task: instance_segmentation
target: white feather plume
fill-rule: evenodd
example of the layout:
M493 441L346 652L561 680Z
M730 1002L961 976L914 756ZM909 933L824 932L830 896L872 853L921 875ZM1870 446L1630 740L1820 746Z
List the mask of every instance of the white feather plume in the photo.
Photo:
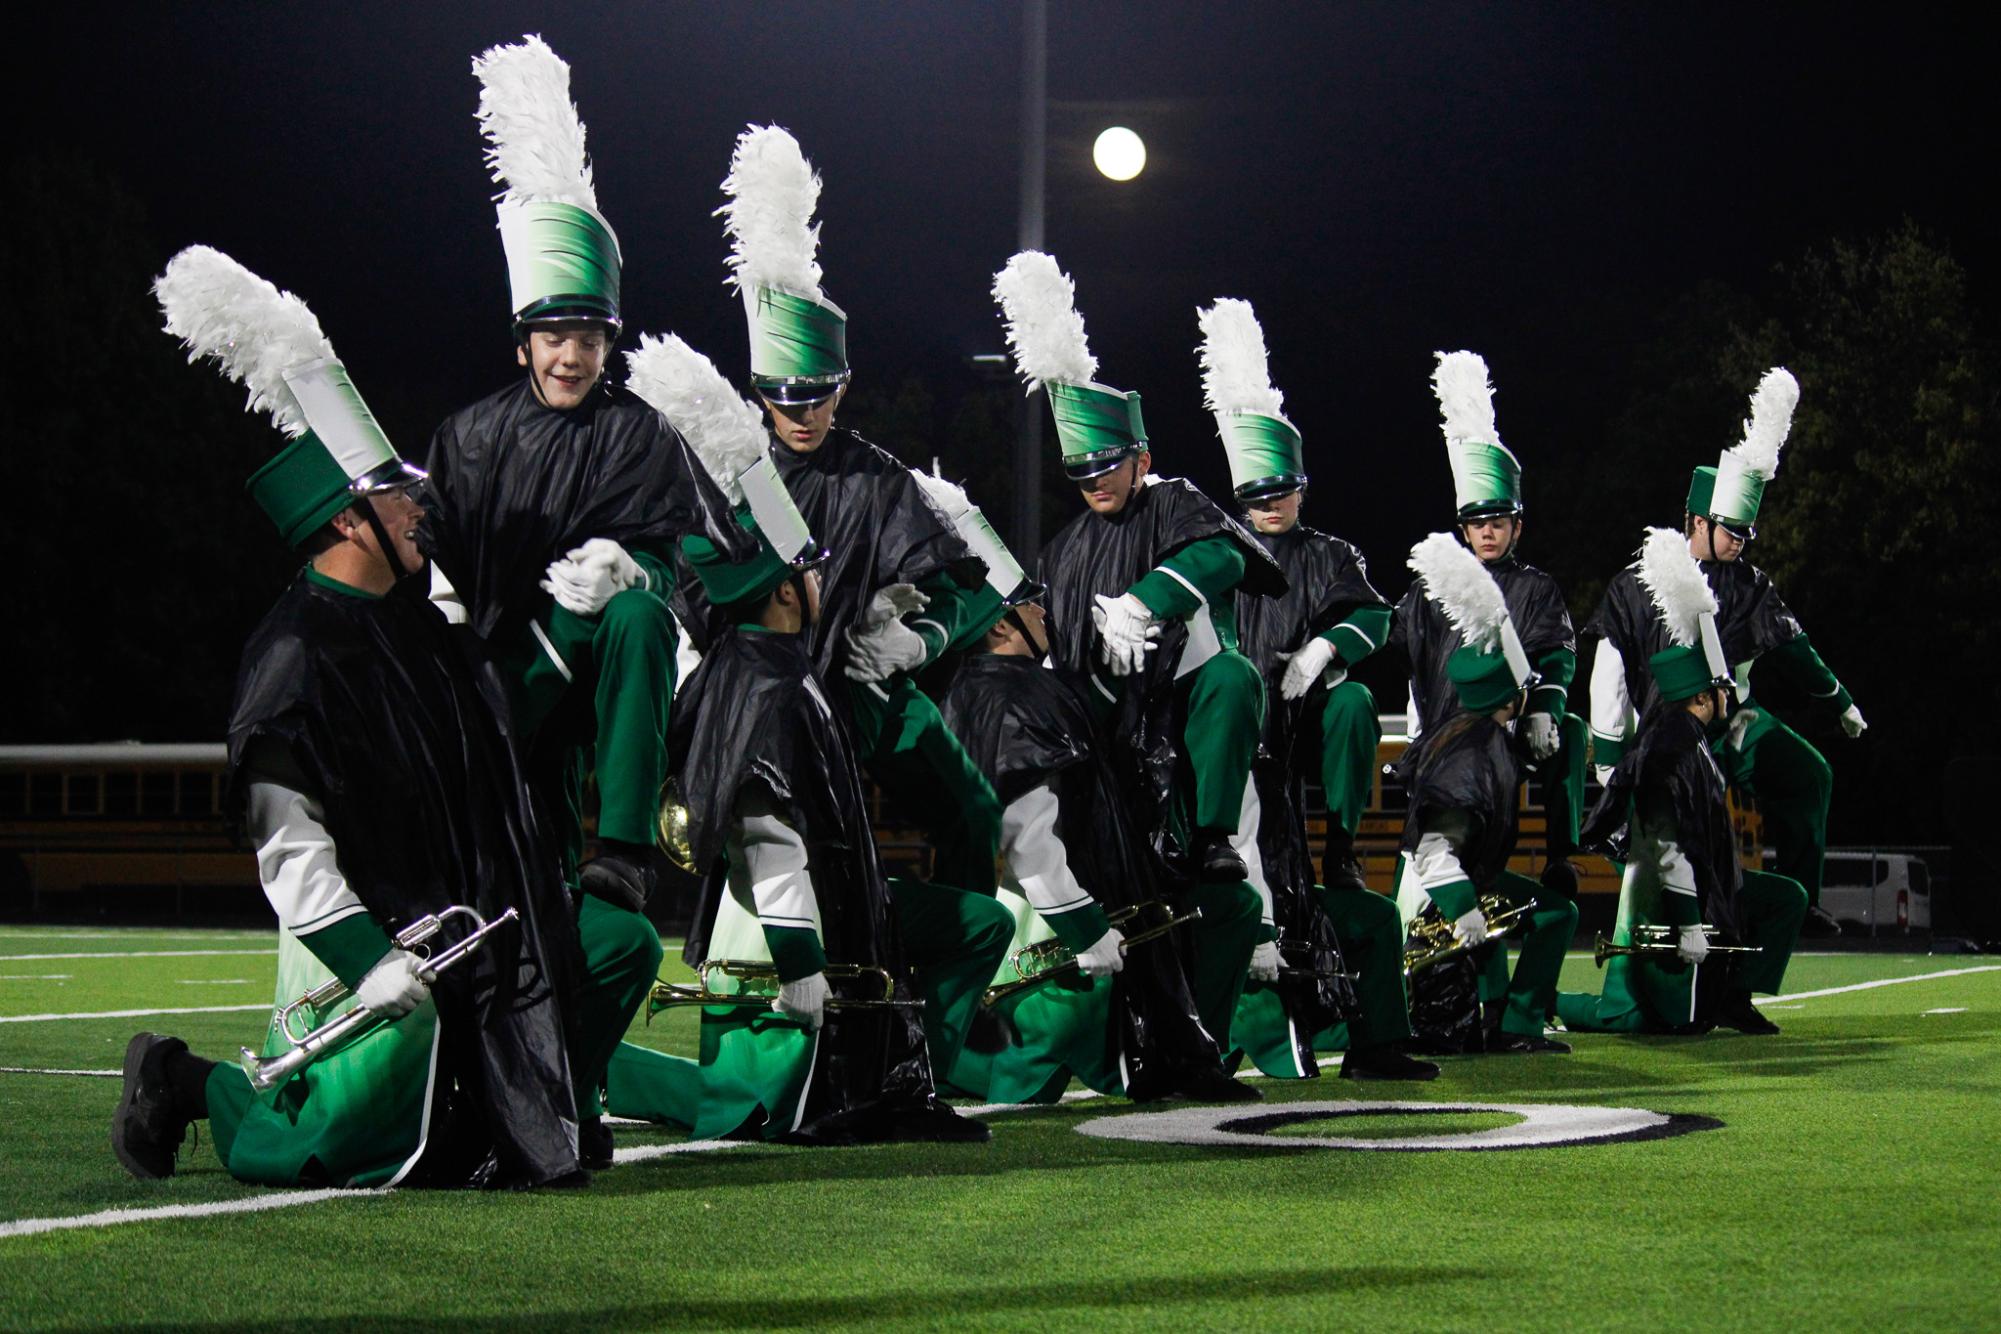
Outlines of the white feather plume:
M1050 255L1037 251L1022 251L1013 256L995 277L992 291L1002 309L1017 370L1033 386L1054 382L1081 384L1093 381L1098 363L1089 350L1082 317L1074 308L1074 284Z
M712 362L675 334L662 337L643 335L636 350L628 353L628 388L655 408L680 432L732 505L745 499L739 479L744 471L766 456L767 440L762 414L739 394Z
M1698 642L1701 613L1716 614L1719 604L1683 534L1673 528L1648 528L1640 551L1637 577L1649 595L1673 644L1691 647Z
M1488 377L1488 368L1482 357L1470 351L1435 352L1436 363L1432 383L1441 410L1443 433L1448 441L1474 441L1500 445L1493 405L1493 390Z
M1204 338L1199 353L1204 379L1205 404L1214 413L1252 412L1270 416L1281 416L1283 394L1270 384L1267 349L1262 330L1249 301L1222 297L1210 308L1198 311L1198 322Z
M570 67L537 36L529 35L518 44L497 46L474 58L471 69L482 85L477 118L489 143L484 156L494 179L506 187L498 198L508 203L564 202L596 211L596 196L585 148L585 129L570 98Z
M1729 451L1749 471L1768 481L1775 476L1781 448L1787 438L1799 396L1799 384L1789 371L1782 367L1767 370L1751 398L1751 415L1744 425L1744 439Z
M815 261L820 229L812 220L822 185L795 138L782 127L751 125L737 138L729 173L722 186L729 200L718 210L732 242L729 282L740 291L767 287L818 300L822 298L820 265Z
M1449 533L1433 533L1413 546L1408 564L1424 583L1426 596L1438 603L1466 645L1486 650L1498 648L1503 624L1509 620L1503 592L1476 556Z
M316 317L299 297L280 290L223 253L206 246L192 246L175 255L152 287L165 317L165 329L189 349L189 360L212 359L227 378L247 386L249 411L268 411L275 425L287 437L297 438L309 429L303 411L284 379L286 373L335 354Z
M963 488L934 473L928 473L920 469L911 469L913 475L931 506L950 524L955 524L958 517L972 508L972 503Z

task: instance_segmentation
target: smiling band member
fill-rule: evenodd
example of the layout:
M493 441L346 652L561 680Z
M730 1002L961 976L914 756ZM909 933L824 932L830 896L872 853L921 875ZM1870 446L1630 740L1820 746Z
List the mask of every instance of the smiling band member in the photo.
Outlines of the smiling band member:
M576 112L568 100L568 67L537 38L476 59L489 161L507 188L498 211L511 288L516 360L525 372L513 385L453 415L436 430L429 458L435 500L422 534L434 566L432 595L454 619L467 621L505 683L514 730L528 748L531 771L581 897L579 924L595 977L584 999L578 1073L588 1166L609 1166L610 1136L595 1115L606 1062L656 972L662 947L641 911L658 875L654 824L667 771L666 742L677 636L666 599L673 589L672 543L683 533L702 532L733 554L747 545L719 491L655 409L604 380L604 359L619 330L620 257L616 237L597 209ZM599 856L582 866L584 778L595 773Z
M1152 458L1137 395L1098 384L1071 282L1049 255L1028 250L1013 257L994 280L1018 370L1048 394L1064 466L1086 508L1044 548L1037 577L1048 589L1050 652L1056 665L1085 681L1089 699L1113 736L1114 762L1130 785L1129 811L1152 845L1168 854L1167 871L1204 915L1192 931L1190 976L1203 1025L1226 1051L1237 1001L1249 976L1275 982L1280 964L1271 902L1258 867L1258 806L1250 774L1265 707L1257 670L1237 650L1235 607L1239 592L1260 595L1283 590L1284 576L1251 534L1186 481L1149 476Z

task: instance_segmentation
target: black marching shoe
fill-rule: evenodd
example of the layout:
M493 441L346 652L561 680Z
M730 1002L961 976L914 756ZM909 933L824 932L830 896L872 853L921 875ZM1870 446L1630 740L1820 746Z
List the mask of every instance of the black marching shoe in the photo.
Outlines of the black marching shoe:
M1427 1081L1437 1078L1440 1068L1434 1063L1415 1059L1403 1053L1394 1044L1385 1043L1359 1048L1351 1047L1343 1056L1338 1075L1341 1079L1402 1081Z
M118 1160L135 1178L156 1179L174 1176L176 1155L192 1119L180 1110L165 1072L166 1061L174 1054L188 1051L182 1039L151 1033L139 1033L128 1043L123 1068L123 1087L111 1130L111 1145Z
M1718 1026L1730 1028L1747 1035L1776 1035L1781 1031L1779 1026L1764 1015L1755 1005L1749 991L1734 991L1724 998L1713 1017Z
M1175 1094L1192 1102L1227 1103L1243 1103L1264 1101L1260 1090L1217 1069L1201 1071L1182 1081L1174 1090Z
M1544 867L1538 880L1541 886L1564 899L1575 900L1579 892L1579 876L1576 866L1566 857L1557 857L1549 861Z
M1248 866L1230 844L1231 831L1212 829L1196 830L1191 855L1199 881L1205 884L1225 884L1241 882L1248 877Z
M1842 929L1838 921L1824 908L1814 905L1809 908L1801 924L1799 939L1834 939L1842 936Z
M1567 1043L1541 1035L1530 1036L1502 1031L1490 1036L1487 1048L1488 1053L1507 1054L1532 1054L1536 1053L1567 1054L1573 1049Z
M608 1170L614 1163L614 1137L610 1128L601 1117L591 1117L580 1121L578 1130L579 1158L581 1168L588 1172Z
M632 912L642 912L658 880L658 853L651 847L606 839L601 842L599 855L579 868L579 880L582 891Z
M1330 838L1323 858L1322 883L1328 889L1368 890L1366 879L1350 844L1338 844Z

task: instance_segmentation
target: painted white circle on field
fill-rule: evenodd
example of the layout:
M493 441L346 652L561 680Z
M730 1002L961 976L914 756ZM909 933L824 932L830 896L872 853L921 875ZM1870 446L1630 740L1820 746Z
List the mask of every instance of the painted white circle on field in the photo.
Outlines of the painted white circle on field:
M1091 1137L1149 1143L1174 1143L1208 1147L1319 1148L1366 1151L1484 1151L1541 1148L1664 1137L1719 1125L1709 1118L1658 1113L1644 1109L1543 1104L1372 1102L1300 1102L1249 1115L1239 1106L1192 1107L1101 1117L1079 1124L1076 1131ZM1507 1114L1520 1118L1515 1124L1474 1131L1389 1138L1348 1137L1336 1135L1274 1137L1270 1132L1285 1125L1350 1116L1393 1114L1422 1115Z
M1139 175L1146 162L1146 150L1143 141L1134 131L1124 127L1114 126L1102 131L1093 144L1093 162L1102 174L1113 181L1128 181Z

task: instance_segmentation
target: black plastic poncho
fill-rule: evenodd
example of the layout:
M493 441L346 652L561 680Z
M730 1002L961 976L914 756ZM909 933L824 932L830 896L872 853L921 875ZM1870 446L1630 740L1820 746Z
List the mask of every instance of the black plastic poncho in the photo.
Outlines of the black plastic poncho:
M1426 826L1436 827L1445 814L1452 811L1467 834L1457 851L1461 867L1481 894L1491 891L1514 850L1517 831L1517 792L1520 776L1511 733L1487 715L1462 715L1439 727L1431 727L1398 759L1397 773L1406 790L1408 803L1402 845L1405 855L1413 853Z
M827 680L834 680L845 657L844 632L858 625L875 592L894 583L919 584L943 572L964 588L977 588L985 568L954 529L927 500L909 469L892 455L848 430L832 429L818 450L798 454L772 436L770 448L782 479L818 542L831 553L821 568L821 609L811 628L809 647L815 666Z
M245 759L278 753L285 773L271 775L320 801L342 876L391 937L418 918L452 905L470 905L490 920L511 906L520 912L520 929L497 932L472 960L441 976L434 989L446 1052L439 1068L456 1071L458 1088L433 1117L451 1116L454 1139L489 1136L503 1180L522 1185L548 1181L577 1169L576 1114L571 1094L569 1008L583 965L556 851L540 828L524 775L441 614L425 600L419 576L379 600L334 591L300 576L269 612L244 649L229 726L229 808L240 822L249 783L261 775Z
M1462 711L1447 672L1447 662L1464 641L1437 603L1425 595L1422 580L1414 580L1395 609L1389 642L1403 651L1410 663L1412 686L1423 731L1429 732ZM1575 632L1561 591L1551 575L1510 557L1485 567L1502 589L1508 612L1531 664L1556 649L1576 650Z
M1041 553L1037 578L1046 586L1051 659L1080 682L1098 667L1099 638L1091 617L1097 595L1118 596L1174 552L1194 542L1227 535L1243 549L1246 573L1237 590L1240 594L1271 596L1285 591L1285 576L1251 532L1184 479L1147 480L1118 514L1106 517L1087 510L1058 532ZM1184 722L1173 673L1188 637L1186 622L1173 619L1160 627L1160 637L1143 670L1127 682L1105 734L1111 739L1106 752L1130 811L1166 874L1177 882L1189 873L1171 832L1173 781ZM1247 597L1237 597L1239 615Z
M702 533L727 551L748 555L750 538L731 520L731 508L681 436L647 402L602 382L577 409L561 412L542 405L525 376L515 384L449 417L434 434L427 463L431 478L420 544L451 582L468 609L470 625L484 639L504 642L551 603L539 586L549 563L592 538L609 538L632 552L671 562L673 545L683 534Z
M1125 813L1115 778L1100 756L1088 710L1072 685L1028 657L977 653L964 658L942 705L943 716L1005 805L1048 783L1058 798L1058 832L1079 883L1108 911L1162 899L1148 850ZM1121 1031L1105 1033L1114 1058L1122 1054L1127 1094L1138 1101L1165 1095L1191 1074L1220 1068L1220 1051L1202 1025L1171 937L1134 947L1113 983L1114 1009Z
M1701 561L1702 570L1718 601L1717 626L1726 664L1734 667L1800 637L1804 632L1767 574L1746 562ZM1583 632L1612 644L1621 655L1629 700L1640 717L1646 717L1657 703L1657 690L1649 665L1650 658L1671 644L1654 603L1639 579L1637 561L1614 577Z
M902 958L888 886L881 872L851 739L832 709L799 635L729 628L718 635L677 696L669 745L671 771L683 776L690 845L705 882L683 957L693 966L704 960L718 907L726 890L725 850L742 793L757 784L804 843L822 925L822 945L830 962L884 968L891 973L897 998L914 998ZM828 1009L800 1127L807 1138L830 1124L865 1139L871 1118L929 1105L936 1100L919 1010Z
M1681 707L1662 707L1640 731L1636 743L1608 777L1599 801L1585 821L1579 842L1623 863L1630 850L1635 819L1658 836L1672 837L1693 868L1703 921L1733 930L1738 918L1735 902L1742 883L1742 871L1727 802L1726 783L1700 721Z

